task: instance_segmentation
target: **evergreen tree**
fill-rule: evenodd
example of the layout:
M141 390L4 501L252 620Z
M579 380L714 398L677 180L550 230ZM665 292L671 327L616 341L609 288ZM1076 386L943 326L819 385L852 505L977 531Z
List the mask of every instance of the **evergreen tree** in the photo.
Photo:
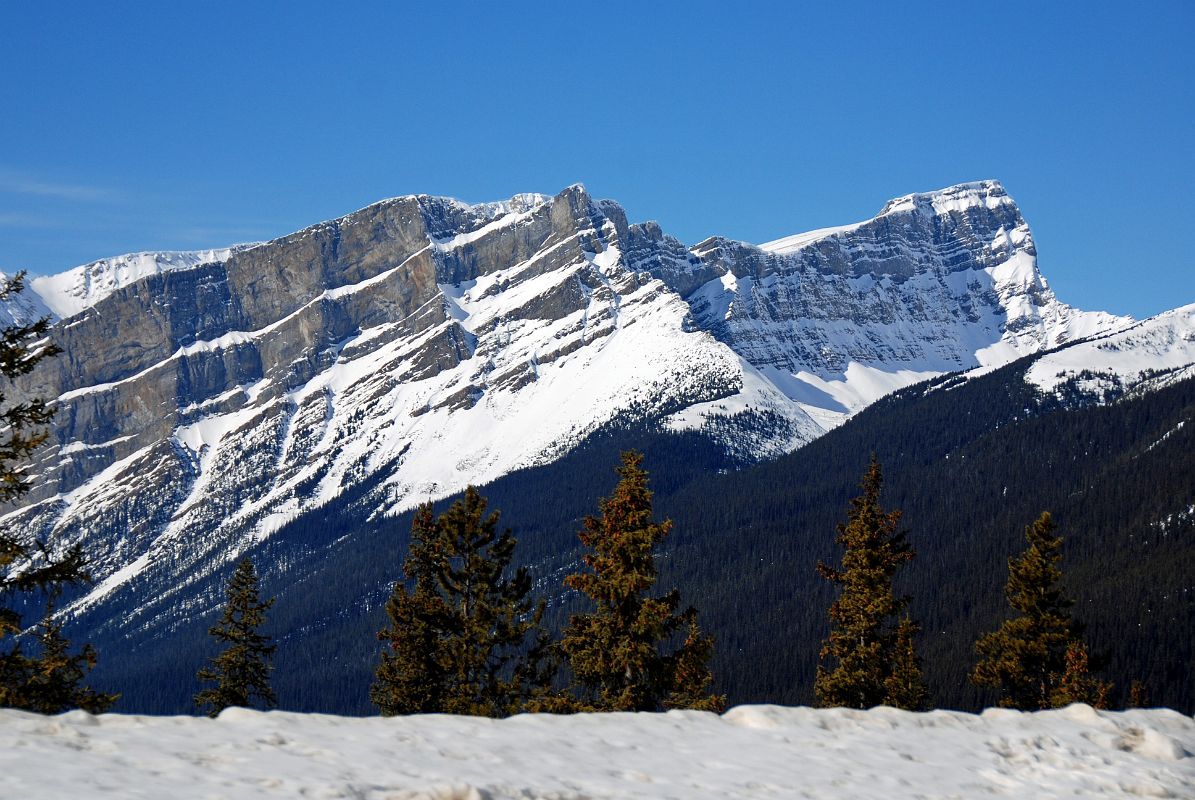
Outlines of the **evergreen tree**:
M1025 530L1028 548L1018 556L1009 559L1009 575L1004 594L1017 616L1005 621L998 630L984 635L976 642L975 649L980 658L971 674L972 683L998 691L998 705L1026 710L1054 707L1067 667L1067 651L1077 640L1077 627L1068 612L1073 602L1064 595L1060 565L1062 537L1055 534L1056 527L1047 511Z
M862 493L852 500L847 522L838 526L837 542L845 548L840 570L818 562L817 570L824 578L841 587L841 592L829 609L831 631L821 650L814 690L822 707L842 706L863 709L883 704L906 708L919 708L925 703L926 691L912 640L918 628L911 620L898 624L897 619L908 606L908 598L895 595L892 583L898 567L915 557L904 532L898 530L901 511L883 511L879 502L883 479L880 465L874 454L860 485Z
M886 695L884 704L912 711L925 710L928 704L928 691L923 678L920 661L915 648L914 638L921 628L906 615L898 625L893 653L892 672L885 681Z
M246 558L239 563L227 587L227 602L220 621L208 633L227 648L198 673L199 682L216 684L202 690L193 698L196 707L215 717L227 707L251 707L255 698L267 707L276 706L276 698L269 682L270 660L276 648L268 636L261 634L259 630L266 620L266 612L274 604L274 599L260 601L258 577L250 560Z
M509 574L516 541L509 530L498 533L499 513L486 514L486 501L473 486L438 519L428 503L414 516L409 551L403 570L406 581L397 582L386 609L391 624L378 635L388 645L376 670L369 697L384 715L437 712L497 717L520 711L541 686L551 678L543 673L545 639L540 629L545 604L530 599L531 578L523 567Z
M62 634L63 624L54 620L54 605L52 599L48 604L38 632L40 652L37 658L31 660L25 684L19 693L21 700L19 708L45 714L55 714L78 708L94 714L106 712L115 702L120 695L98 692L82 684L86 674L96 666L96 654L91 645L85 644L80 653L72 655L69 651L70 643Z
M1075 639L1068 645L1065 656L1065 669L1051 698L1051 707L1063 707L1073 703L1085 703L1099 709L1106 709L1112 685L1095 678L1090 671L1087 648L1081 640Z
M40 593L53 599L65 586L89 580L81 547L76 545L57 552L51 544L19 531L0 530L0 604L0 638L0 706L35 710L72 708L74 702L90 710L103 710L115 696L96 694L79 687L73 673L94 662L95 652L87 645L79 656L69 656L60 626L47 619L41 634L42 655L37 659L26 654L19 640L6 645L4 639L18 635L24 629L19 611L7 604L15 594L30 598ZM41 397L7 404L4 391L0 394L0 504L16 500L29 490L28 476L20 465L46 441L49 433L42 427L49 424L54 414ZM41 360L61 352L60 348L45 338L50 326L48 317L28 324L13 324L0 329L0 374L10 382L32 371ZM24 271L11 278L0 277L0 303L24 291ZM58 687L50 693L47 686Z
M1139 679L1133 679L1130 685L1128 708L1145 708L1149 707L1149 700L1146 688L1144 682Z
M589 570L566 577L566 585L587 595L597 606L596 612L573 615L560 644L584 697L582 707L605 711L650 711L678 707L720 710L725 698L708 694L711 677L707 664L713 649L713 638L700 632L694 607L679 611L680 595L675 589L661 597L648 596L658 577L653 552L670 531L671 521L653 522L652 494L647 487L647 473L641 468L642 454L627 450L616 472L621 478L612 495L600 502L600 517L587 517L578 538L592 551L583 557ZM666 652L668 643L683 630L688 634L676 650Z
M445 691L448 684L447 668L440 666L448 661L441 642L443 632L451 627L452 611L437 591L434 577L438 529L431 502L419 508L412 522L409 552L403 566L404 577L414 585L410 589L400 580L387 603L386 611L391 623L390 627L378 633L378 638L389 644L375 673L375 682L370 690L371 701L386 715L439 712L443 709Z

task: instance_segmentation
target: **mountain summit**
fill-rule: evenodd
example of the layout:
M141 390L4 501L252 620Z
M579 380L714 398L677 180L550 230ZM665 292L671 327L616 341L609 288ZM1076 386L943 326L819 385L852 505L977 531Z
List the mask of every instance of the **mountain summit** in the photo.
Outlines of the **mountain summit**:
M65 349L18 387L26 394L57 399L54 435L33 466L35 488L5 520L85 544L99 583L74 611L123 595L130 626L147 607L137 596L161 602L279 527L348 491L365 491L372 513L398 510L555 459L611 426L646 425L704 434L741 464L790 452L893 389L942 372L999 364L1076 339L1121 328L1131 319L1073 309L1057 300L1040 274L1029 227L1000 183L986 181L893 199L872 220L788 237L760 246L714 237L689 249L654 223L630 224L620 206L574 185L553 197L530 194L478 205L423 195L392 198L270 242L191 254L140 254L107 259L32 282L32 292L57 318L50 335Z
M874 219L783 238L757 247L714 237L693 248L703 262L716 268L720 276L687 297L700 324L747 359L822 425L830 427L891 390L943 372L1003 364L1020 356L1125 325L1132 320L1099 312L1082 312L1058 301L1037 268L1037 255L1030 230L1014 202L997 181L983 181L892 199Z

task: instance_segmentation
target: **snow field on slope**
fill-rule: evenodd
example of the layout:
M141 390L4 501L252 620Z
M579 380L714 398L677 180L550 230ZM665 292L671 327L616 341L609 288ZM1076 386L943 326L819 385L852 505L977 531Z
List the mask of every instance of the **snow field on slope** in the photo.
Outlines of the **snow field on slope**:
M829 237L844 233L853 232L872 220L866 220L861 222L838 226L833 226L787 236L757 245L762 250L780 255L784 255L794 253L803 248Z
M77 711L54 717L0 710L0 764L6 796L32 798L227 798L296 797L427 800L579 800L583 798L885 798L1195 797L1195 719L1165 709L1104 712L1079 704L1062 710L1028 713L992 709L980 715L943 711L913 713L884 708L861 711L741 705L720 716L708 712L676 711L660 714L522 715L503 720L435 715L388 718L359 718L229 709L216 720L195 717L93 716Z
M1116 377L1128 384L1133 384L1142 371L1178 369L1195 363L1195 303L1159 315L1112 334L1095 338L1041 357L1026 372L1025 379L1045 391L1053 391L1060 383L1081 372L1088 371Z
M495 371L528 363L536 379L517 390L487 389L472 407L453 410L439 408L392 428L393 443L385 451L409 441L415 444L399 468L394 481L401 504L453 493L468 483L483 483L521 467L542 463L560 455L594 429L640 401L656 404L698 395L702 378L713 375L733 375L739 368L732 355L706 334L683 332L684 306L674 298L660 299L657 286L650 283L611 302L593 303L588 311L575 312L553 323L523 321L517 336L494 353ZM601 311L603 324L590 344L548 363L538 363L537 353L552 352L583 332L583 317ZM478 366L471 361L458 370L463 376ZM463 322L469 329L481 314L476 313ZM483 344L501 334L497 331L482 339ZM572 330L578 332L557 338L557 334ZM658 381L660 394L649 388Z

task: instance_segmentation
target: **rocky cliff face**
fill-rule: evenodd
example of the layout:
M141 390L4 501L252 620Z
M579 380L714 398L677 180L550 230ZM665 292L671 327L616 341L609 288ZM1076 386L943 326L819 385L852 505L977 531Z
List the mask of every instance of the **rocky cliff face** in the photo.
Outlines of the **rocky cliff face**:
M1103 313L1078 311L1057 300L1037 268L1033 236L1014 202L998 182L984 181L924 194L911 194L888 202L874 220L788 237L757 247L713 237L693 250L717 275L688 296L697 322L750 361L824 425L832 425L891 390L938 373L1004 363L1014 358L1121 326L1129 320Z
M986 182L892 200L874 220L755 246L714 238L689 249L651 223L631 226L617 203L593 200L581 187L476 206L422 195L392 199L271 242L199 254L148 254L107 260L33 283L40 302L6 309L16 319L44 308L58 316L52 336L65 350L18 387L24 393L58 399L53 441L34 463L35 489L4 522L85 544L100 582L75 610L102 602L114 592L165 599L296 516L367 482L375 513L404 507L561 456L601 427L633 421L704 431L745 460L788 452L893 388L938 372L995 363L1128 322L1108 315L1081 313L1058 302L1040 277L1029 229L1000 184Z

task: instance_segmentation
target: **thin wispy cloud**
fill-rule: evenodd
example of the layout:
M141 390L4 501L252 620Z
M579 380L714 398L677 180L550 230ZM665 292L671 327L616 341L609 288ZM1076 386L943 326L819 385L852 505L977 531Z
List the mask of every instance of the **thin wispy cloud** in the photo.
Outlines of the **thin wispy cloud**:
M15 228L48 228L55 227L59 224L54 220L37 215L19 212L8 212L0 211L0 227Z
M0 193L22 195L82 202L94 202L113 198L118 194L110 189L88 185L50 181L8 172L0 172Z

